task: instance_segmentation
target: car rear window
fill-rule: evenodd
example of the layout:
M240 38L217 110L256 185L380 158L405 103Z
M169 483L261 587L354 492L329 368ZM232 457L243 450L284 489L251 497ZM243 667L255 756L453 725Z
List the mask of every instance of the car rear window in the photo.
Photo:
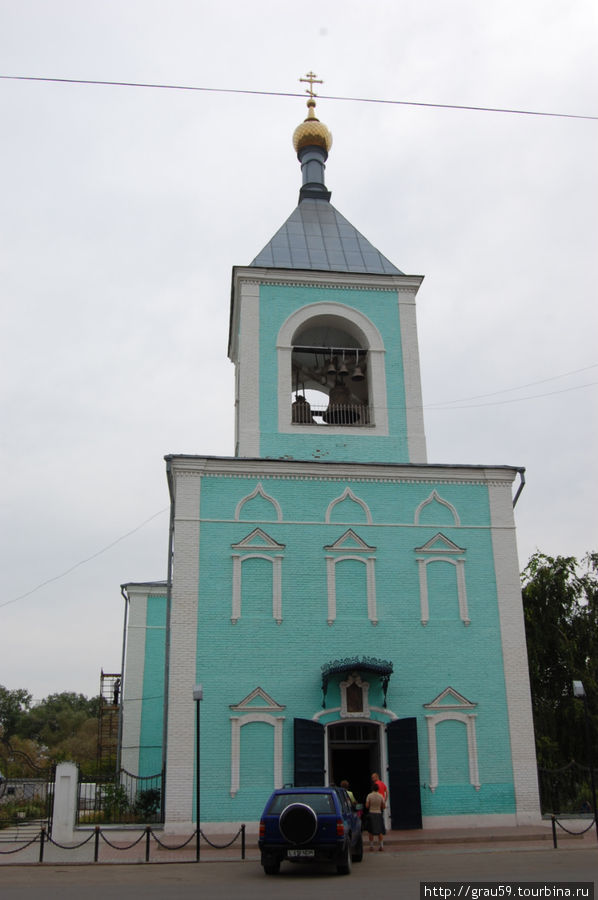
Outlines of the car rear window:
M286 806L292 803L303 803L309 805L317 814L335 813L335 808L333 799L331 795L326 793L303 793L295 792L287 794L279 794L273 797L268 810L268 814L280 814Z

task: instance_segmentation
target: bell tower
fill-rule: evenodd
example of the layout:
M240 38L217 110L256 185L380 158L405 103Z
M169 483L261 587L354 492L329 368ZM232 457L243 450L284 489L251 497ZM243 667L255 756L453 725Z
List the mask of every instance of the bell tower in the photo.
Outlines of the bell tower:
M325 182L325 168L333 137L328 128L316 117L314 83L321 83L311 71L303 81L308 83L307 117L295 130L292 142L303 172L297 208L248 267L233 268L229 356L236 368L235 455L242 457L312 459L361 462L426 463L426 456L415 310L415 297L423 277L404 275L332 206Z

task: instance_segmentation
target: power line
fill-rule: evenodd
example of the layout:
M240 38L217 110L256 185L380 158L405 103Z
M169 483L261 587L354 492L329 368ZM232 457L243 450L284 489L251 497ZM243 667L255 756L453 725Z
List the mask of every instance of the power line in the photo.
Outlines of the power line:
M454 406L441 408L436 406L424 406L425 409L431 409L437 411L450 411L464 409L473 409L488 406L501 405L522 402L574 391L593 386L598 384L598 382L592 382L573 387L520 398L514 398L477 404L470 404L466 406Z
M571 371L547 378L509 388L503 389L480 395L476 395L456 400L439 401L435 403L428 404L427 408L437 408L457 403L467 402L488 397L496 396L500 394L515 391L567 377L571 375L578 374L598 367L598 363L575 370ZM540 397L545 395L541 394L536 396ZM575 387L568 390L575 390ZM583 387L587 385L582 385L578 387Z
M42 582L30 590L17 597L7 601L0 603L0 608L10 605L28 597L43 587L47 585L63 578L79 567L87 563L103 554L113 547L141 529L151 521L161 515L169 509L169 507L165 507L146 519L134 528L119 537L103 548L86 558L81 560L63 572Z
M296 98L304 98L306 94L299 92L263 91L255 90L155 83L113 81L105 80L76 79L34 76L0 75L0 79L66 84L124 87L167 90L201 92ZM440 103L361 97L353 97L319 94L319 98L333 101L408 106L443 109L498 113L517 115L594 120L598 120L598 116L533 110Z

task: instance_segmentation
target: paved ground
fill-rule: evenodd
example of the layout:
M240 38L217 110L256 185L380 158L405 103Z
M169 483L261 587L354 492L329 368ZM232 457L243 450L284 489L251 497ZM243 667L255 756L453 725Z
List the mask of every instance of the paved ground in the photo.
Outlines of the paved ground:
M4 867L0 875L0 896L5 900L107 900L194 900L199 898L246 900L298 900L312 896L346 900L398 898L402 900L420 900L422 882L431 883L430 889L438 888L441 881L462 885L483 882L492 886L493 896L511 900L534 897L550 898L555 883L594 886L598 868L598 844L576 841L556 850L547 841L542 848L531 847L531 842L524 841L515 848L505 848L500 841L492 847L485 843L470 844L465 850L461 845L431 844L425 849L416 850L398 842L385 853L366 853L363 862L355 865L350 877L338 876L328 867L282 865L280 876L265 876L257 860L235 861L212 861L158 865L21 865ZM463 894L473 900L482 900L484 894ZM531 881L544 892L529 893ZM592 894L578 894L578 900L591 900ZM527 891L518 895L518 883Z

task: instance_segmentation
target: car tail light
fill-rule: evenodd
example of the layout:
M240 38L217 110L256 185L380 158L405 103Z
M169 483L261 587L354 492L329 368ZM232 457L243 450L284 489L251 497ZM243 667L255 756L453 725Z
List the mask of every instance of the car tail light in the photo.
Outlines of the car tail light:
M345 833L345 830L343 822L341 819L337 819L336 828L336 830L337 836L343 837Z
M261 820L259 826L259 836L261 837L265 837L266 832L266 828L264 820Z

